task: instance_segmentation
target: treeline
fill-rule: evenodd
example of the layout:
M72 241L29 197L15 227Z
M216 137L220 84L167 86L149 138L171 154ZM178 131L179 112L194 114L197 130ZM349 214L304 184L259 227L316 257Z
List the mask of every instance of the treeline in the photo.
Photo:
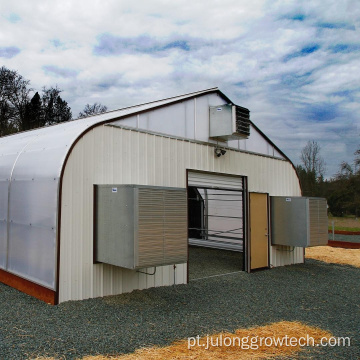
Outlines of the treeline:
M64 122L72 120L72 113L71 109L66 101L62 99L60 95L62 91L57 86L48 88L43 87L40 93L30 87L30 81L26 79L16 71L7 69L4 65L0 69L0 137L18 132ZM107 111L107 107L97 103L91 105L87 104L78 116L80 118L98 114Z
M30 81L25 79L16 71L7 69L4 65L0 69L0 136L8 135L17 132L68 121L72 119L72 112L67 102L60 97L61 90L57 87L43 88L40 95L37 91L31 98L30 94L34 92L30 85Z
M353 165L346 162L340 164L338 173L333 176L330 180L324 180L325 164L320 154L320 147L315 141L309 141L301 153L301 157L302 164L296 167L300 180L303 192L303 196L324 197L327 199L330 213L334 216L338 216L351 215L360 216L360 147L354 154Z

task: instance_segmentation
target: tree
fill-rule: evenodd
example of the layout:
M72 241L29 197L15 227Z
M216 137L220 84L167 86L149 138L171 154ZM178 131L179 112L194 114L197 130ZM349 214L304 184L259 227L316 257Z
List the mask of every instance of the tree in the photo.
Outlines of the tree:
M8 95L10 87L10 84L14 75L12 72L3 66L0 69L0 135L2 136L7 135L9 130L8 126L10 121L12 117L12 110Z
M31 100L28 104L27 103L25 114L25 121L23 122L21 130L26 130L38 128L44 126L43 113L41 98L38 92L37 91Z
M355 172L360 175L360 146L359 149L356 150L354 154L355 156L354 162Z
M22 123L25 122L26 111L26 107L29 101L29 94L32 90L29 86L30 81L25 79L15 71L7 69L6 67L2 66L0 70L0 135L6 135L10 133L15 132L22 128Z
M323 196L324 190L324 183L325 163L323 159L320 154L320 147L316 141L309 141L303 149L302 149L300 158L302 162L302 165L298 165L296 168L299 177L303 192L303 196Z
M72 119L72 115L71 110L67 102L60 97L61 90L56 87L55 88L51 87L48 89L44 87L42 97L42 104L44 121L44 125L50 125L67 121L69 121Z
M37 91L31 99L29 95L33 90L29 87L30 81L25 79L16 71L7 69L4 65L0 69L0 136L4 136L15 132L27 130L71 120L72 118L71 110L66 101L60 97L61 90L56 87L44 88L41 97Z
M315 141L308 141L307 145L302 149L301 154L301 159L303 166L308 173L313 173L317 180L324 176L325 170L325 163L323 159L320 154L321 146Z
M299 178L302 190L302 195L305 196L318 196L317 190L318 190L317 182L315 174L313 171L308 171L302 166L297 164L296 169Z
M328 201L330 212L335 216L351 215L360 216L360 172L358 166L360 162L360 148L354 152L355 157L353 163L343 162L340 165L338 173L326 184L326 197Z
M11 117L11 109L8 103L0 100L0 136L5 136L14 132L15 132L15 128L14 128L13 124L10 123L9 120Z
M103 113L107 111L107 107L103 105L100 103L94 103L93 105L87 104L85 106L82 112L79 113L78 118L84 118L90 116L99 114Z
M336 175L332 182L332 187L328 199L330 210L333 215L340 216L347 214L352 214L360 217L360 171L356 168L359 163L360 148L354 152L355 157L353 166L345 161L341 163L339 172Z

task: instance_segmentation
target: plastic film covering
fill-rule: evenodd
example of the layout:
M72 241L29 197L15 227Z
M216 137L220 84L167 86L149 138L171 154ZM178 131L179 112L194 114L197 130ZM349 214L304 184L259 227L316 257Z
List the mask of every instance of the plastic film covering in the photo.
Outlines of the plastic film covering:
M54 290L56 286L56 241L59 180L64 160L73 142L87 127L92 125L96 119L92 118L40 129L7 137L0 139L0 205L0 267L3 269L39 284Z
M6 265L7 245L7 221L3 219L1 219L0 222L0 268L5 269Z
M57 219L60 176L65 159L71 147L76 140L87 128L100 123L116 119L197 95L219 90L215 88L194 93L122 109L87 118L0 138L0 268L20 276L26 279L54 290L56 289L57 227Z

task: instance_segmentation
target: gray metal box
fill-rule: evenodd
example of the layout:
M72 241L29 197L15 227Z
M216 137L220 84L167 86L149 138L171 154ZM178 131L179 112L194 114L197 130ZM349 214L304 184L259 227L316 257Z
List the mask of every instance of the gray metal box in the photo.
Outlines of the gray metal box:
M271 205L271 237L273 245L281 245L301 247L307 247L323 245L327 245L328 241L328 228L327 205L326 199L320 198L298 197L276 197L270 197Z
M135 269L187 262L187 200L186 189L178 188L158 187L135 185L95 185L95 224L94 233L95 237L94 256L95 261L109 264L130 269Z
M209 110L210 122L210 130L209 137L224 141L228 140L245 139L249 137L250 133L250 123L249 110L236 105L226 104L227 105L214 106L210 106Z

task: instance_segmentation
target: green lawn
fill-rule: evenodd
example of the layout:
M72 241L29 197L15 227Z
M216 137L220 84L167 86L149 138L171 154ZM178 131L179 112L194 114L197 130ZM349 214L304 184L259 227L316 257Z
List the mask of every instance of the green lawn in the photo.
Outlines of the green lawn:
M354 216L339 217L335 217L329 216L328 220L329 230L332 230L332 223L334 220L335 230L352 231L360 231L360 219L359 219Z

